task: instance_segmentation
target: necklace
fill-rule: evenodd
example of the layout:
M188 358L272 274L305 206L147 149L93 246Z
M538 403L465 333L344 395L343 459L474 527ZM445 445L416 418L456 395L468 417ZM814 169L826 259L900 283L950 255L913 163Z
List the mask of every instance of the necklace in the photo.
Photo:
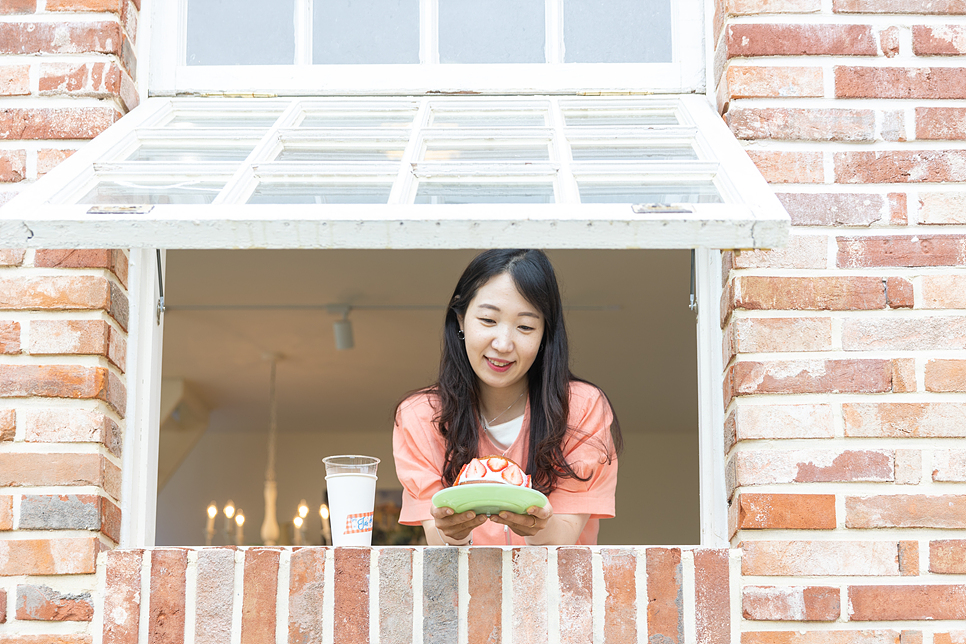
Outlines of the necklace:
M512 402L508 407L488 421L483 414L481 408L480 415L481 419L483 423L484 428L488 431L492 423L505 414L528 392L524 390L519 397Z

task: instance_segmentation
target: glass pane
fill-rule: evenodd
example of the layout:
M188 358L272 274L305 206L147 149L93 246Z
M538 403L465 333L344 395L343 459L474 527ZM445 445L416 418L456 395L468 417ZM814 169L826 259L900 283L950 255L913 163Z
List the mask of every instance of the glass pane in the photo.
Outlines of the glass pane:
M432 142L427 145L422 160L427 161L499 161L506 160L545 161L549 160L549 144L528 144L517 146L494 146L490 144L473 145L464 143L454 144L450 142Z
M411 124L415 115L415 111L371 112L359 110L351 112L339 112L313 111L307 112L298 127L303 128L351 128L364 127L368 128L389 127L405 127Z
M678 125L679 121L675 113L671 111L649 110L634 111L628 110L573 110L564 112L566 126L626 127L642 127L671 126Z
M415 199L416 204L456 204L479 203L551 203L555 201L552 183L530 184L461 183L430 183L424 182L419 185Z
M247 202L257 204L384 204L388 202L392 183L358 183L344 184L298 183L294 182L278 183L260 183Z
M128 157L125 161L168 162L183 164L242 161L248 157L256 142L251 142L239 142L234 145L218 145L212 142L194 143L175 147L171 145L143 144Z
M430 126L457 127L546 127L546 115L543 111L525 112L468 112L446 111L434 111Z
M346 64L419 63L419 0L315 0L313 11L313 63L318 64Z
M721 203L722 199L717 189L710 180L690 183L678 182L648 183L592 183L578 182L581 203Z
M671 35L671 0L563 0L565 62L594 63L623 63L672 62Z
M269 2L262 0L187 0L187 65L291 65L295 63L294 48L294 0L277 0Z
M615 160L642 161L665 160L694 160L698 158L696 152L689 146L655 146L633 145L574 145L572 147L572 159L577 160Z
M229 128L238 129L242 128L267 129L273 126L282 111L258 112L242 111L235 113L229 113L213 111L189 111L177 112L164 127L182 129L210 129Z
M76 202L82 204L123 204L127 205L148 204L208 204L212 202L224 185L224 182L217 182L197 180L172 180L167 182L147 181L101 181L86 195Z
M439 54L441 63L545 63L545 17L544 0L439 0Z
M358 162L362 161L377 162L397 162L402 159L404 148L404 143L396 147L367 148L329 147L285 147L274 161L319 163L332 162Z

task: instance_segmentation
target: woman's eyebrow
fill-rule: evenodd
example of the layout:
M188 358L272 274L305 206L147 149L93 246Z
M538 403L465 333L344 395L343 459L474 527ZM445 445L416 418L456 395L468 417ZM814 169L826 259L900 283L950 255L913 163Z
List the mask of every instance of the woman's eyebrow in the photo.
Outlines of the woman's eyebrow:
M495 305L486 303L480 303L477 308L493 310L497 312L501 312L501 309ZM528 311L524 311L517 314L521 317L532 317L539 320L543 318L537 313Z

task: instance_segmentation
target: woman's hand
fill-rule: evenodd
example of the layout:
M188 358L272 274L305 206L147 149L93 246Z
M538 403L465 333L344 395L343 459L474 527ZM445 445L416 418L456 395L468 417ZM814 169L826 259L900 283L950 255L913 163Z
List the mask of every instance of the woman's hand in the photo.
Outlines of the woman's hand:
M553 509L549 501L543 508L532 506L528 508L526 514L518 514L507 511L502 511L497 515L491 515L490 521L507 526L516 534L525 538L533 536L546 528L553 516Z
M432 521L424 521L423 525L427 535L427 542L433 545L435 536L443 535L445 542L461 545L469 539L472 530L486 522L486 515L478 515L471 511L455 514L451 508L445 507L438 508L434 507L431 511ZM439 534L433 534L437 529Z

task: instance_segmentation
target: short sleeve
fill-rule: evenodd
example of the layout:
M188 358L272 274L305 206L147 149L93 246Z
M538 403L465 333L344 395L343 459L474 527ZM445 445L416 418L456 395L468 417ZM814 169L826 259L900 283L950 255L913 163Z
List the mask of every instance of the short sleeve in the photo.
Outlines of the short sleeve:
M438 491L444 488L442 478L445 456L445 444L433 420L436 413L428 394L416 394L402 403L397 411L393 433L393 452L397 476L403 487L403 500L399 523L418 526L421 521L431 518L431 497Z
M615 501L618 465L611 432L613 414L607 399L599 389L586 383L578 383L571 385L570 413L571 427L564 445L564 458L583 480L572 478L559 478L557 488L548 496L555 513L576 514L589 514L591 518L612 518L615 513Z

